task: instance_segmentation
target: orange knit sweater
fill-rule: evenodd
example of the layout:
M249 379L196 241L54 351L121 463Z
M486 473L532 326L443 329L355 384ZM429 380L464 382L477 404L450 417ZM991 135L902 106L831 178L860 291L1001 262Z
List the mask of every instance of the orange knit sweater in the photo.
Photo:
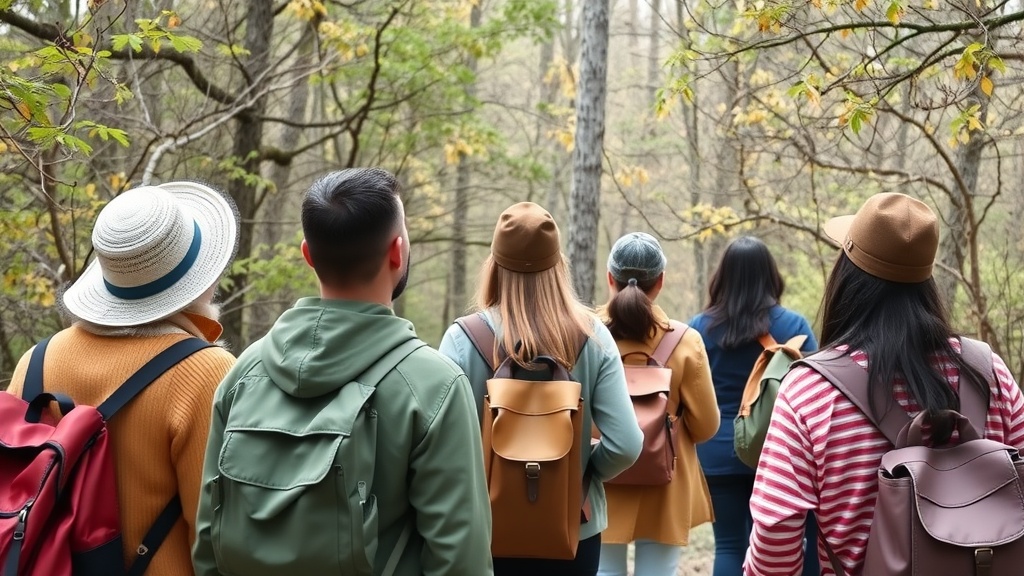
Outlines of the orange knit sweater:
M109 427L116 468L126 563L132 561L144 535L160 512L175 494L180 494L184 515L155 554L146 576L180 576L193 574L190 552L195 536L195 521L214 390L234 362L234 357L223 348L215 347L199 351L165 373L112 419ZM164 349L189 335L180 326L187 326L192 335L204 337L196 324L202 325L209 341L212 322L207 318L195 323L178 321L162 334L147 336L98 336L77 325L57 333L48 346L44 363L44 390L67 393L78 404L97 406L135 371ZM8 392L20 396L30 353L23 356L14 373Z

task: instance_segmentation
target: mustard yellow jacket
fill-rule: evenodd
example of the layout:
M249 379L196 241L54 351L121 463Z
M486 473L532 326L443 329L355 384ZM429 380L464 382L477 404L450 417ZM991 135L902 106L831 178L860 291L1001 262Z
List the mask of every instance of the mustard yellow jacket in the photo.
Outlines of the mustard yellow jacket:
M608 528L601 536L604 543L626 543L639 539L647 539L671 545L687 545L691 528L714 519L709 491L696 454L695 445L714 437L720 423L720 416L702 336L689 328L669 359L668 366L672 371L672 381L668 409L671 414L682 404L681 424L677 436L677 462L672 481L664 486L630 486L607 484ZM616 342L621 356L640 351L651 355L666 331L668 318L660 307L653 306L659 326L656 334L645 342L622 340ZM607 320L607 312L603 308L598 311L603 320Z

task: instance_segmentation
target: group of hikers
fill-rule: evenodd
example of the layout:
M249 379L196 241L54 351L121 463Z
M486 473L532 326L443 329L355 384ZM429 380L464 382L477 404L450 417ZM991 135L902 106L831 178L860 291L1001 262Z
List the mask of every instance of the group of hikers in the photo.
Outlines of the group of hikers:
M988 543L986 529L960 522L954 539L970 541L970 573L943 556L949 571L907 572L891 548L918 545L874 535L882 510L890 479L878 472L903 445L992 444L988 452L1015 472L1024 437L1024 397L1003 361L986 346L954 333L932 274L940 236L937 218L927 205L903 193L876 193L854 215L831 219L822 230L841 249L826 283L817 339L807 319L781 305L785 283L765 243L749 235L730 242L710 280L707 307L683 324L656 305L670 265L657 239L641 231L624 235L612 245L607 263L608 301L593 310L575 298L557 222L537 203L516 203L501 213L480 275L474 311L448 327L437 351L419 340L412 324L391 311L410 278L410 242L397 179L381 168L329 172L308 188L301 205L302 255L319 280L320 297L302 298L236 358L221 345L215 289L234 256L239 224L231 201L209 186L183 181L130 189L112 200L99 212L91 235L95 258L61 297L62 312L74 322L28 352L17 365L7 393L27 403L23 437L46 423L56 431L84 406L97 406L107 426L82 451L109 443L119 525L105 537L73 525L89 522L89 498L36 481L28 500L0 495L0 537L16 526L0 548L3 576L78 574L219 575L252 576L287 574L626 576L631 545L635 576L675 576L692 528L713 521L715 575L1015 574L1000 550L1024 534L1024 513L1015 536ZM802 355L780 386L756 471L735 454L733 428L750 375L767 344L803 337ZM926 495L942 509L982 503L1021 481L1008 475L1000 485L954 504ZM654 427L644 423L640 397L654 398ZM66 563L53 539L54 529L68 542ZM0 430L0 448L14 445L16 434ZM917 491L927 475L908 464ZM168 351L198 342L172 358ZM85 559L103 567L84 572Z

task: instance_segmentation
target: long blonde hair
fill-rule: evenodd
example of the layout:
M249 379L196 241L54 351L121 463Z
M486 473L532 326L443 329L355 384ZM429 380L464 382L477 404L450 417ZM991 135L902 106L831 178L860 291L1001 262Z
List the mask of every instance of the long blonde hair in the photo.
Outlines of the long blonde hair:
M498 346L502 346L514 362L525 368L535 368L532 360L540 355L549 356L570 369L574 366L581 344L593 334L594 315L576 299L564 258L554 267L539 272L521 273L502 268L489 256L482 267L476 306L482 310L496 308L499 315L502 329L501 339L496 339L494 354L497 358Z

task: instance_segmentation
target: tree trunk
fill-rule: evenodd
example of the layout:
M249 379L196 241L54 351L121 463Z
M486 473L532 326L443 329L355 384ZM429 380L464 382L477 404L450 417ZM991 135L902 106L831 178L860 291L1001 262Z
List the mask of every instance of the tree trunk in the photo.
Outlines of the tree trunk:
M573 153L573 182L570 197L569 257L572 267L573 282L578 295L583 302L589 304L593 302L596 273L597 232L599 217L606 93L609 15L609 0L589 0L584 4L583 15L582 50L580 69L580 87L577 95L575 147Z
M648 55L647 86L648 92L647 96L648 110L653 110L656 102L656 94L661 82L660 39L661 16L660 11L660 0L650 0L650 9L649 50Z
M245 46L251 53L244 65L246 81L250 86L261 81L261 76L268 70L270 58L270 41L273 30L274 9L272 0L250 0L247 5ZM263 123L260 118L267 106L264 96L238 116L233 141L233 155L247 173L258 174L261 169L258 154L262 142ZM248 276L243 271L229 275L231 284L224 294L224 301L228 303L221 321L224 327L223 338L238 352L248 345L244 317ZM253 221L259 206L256 188L242 178L235 178L229 182L228 191L238 207L241 221L239 230L237 260L251 257L253 246Z
M939 259L942 266L936 275L936 279L947 308L952 314L955 310L957 292L961 281L954 275L943 270L951 269L961 272L966 280L973 285L977 296L981 298L981 286L975 284L974 269L978 263L971 255L977 229L972 217L972 206L977 187L982 152L985 146L985 138L979 134L973 134L970 140L958 148L955 159L956 170L963 183L964 191L954 183L953 189L960 196L951 198L944 217L945 224L940 244ZM973 102L980 105L979 116L984 119L989 105L989 98L976 89ZM977 313L984 309L984 302L973 301L971 308ZM977 335L981 337L984 331L979 327ZM975 300L975 294L968 293L969 298Z
M270 169L269 180L277 187L273 192L268 193L258 211L261 216L260 228L254 232L255 242L274 248L279 243L291 241L284 233L295 229L289 222L298 219L298 210L303 193L291 188L292 168L300 159L296 158L286 164L275 164ZM315 23L311 23L303 32L298 44L294 63L288 75L292 84L283 115L297 123L305 122L310 98L310 82L305 76L308 67L314 63L315 53ZM259 338L268 330L289 305L290 293L271 296L272 302L265 302L249 308L251 312L246 330L249 340ZM300 126L285 125L271 137L274 146L283 150L293 150L301 143L304 130Z
M468 306L466 272L467 232L469 204L469 192L471 184L471 167L469 159L460 155L460 161L457 170L453 224L450 282L451 289L449 294L452 316L461 315ZM477 69L477 58L471 54L467 56L466 66L474 75L474 80L466 88L466 94L470 100L475 100L477 91L475 77ZM481 19L480 2L475 2L471 10L470 17L470 26L473 30L479 27Z
M701 183L703 162L701 157L700 118L697 97L697 88L694 84L693 102L683 106L683 112L686 131L691 206L696 206L702 202ZM707 297L709 271L708 267L707 248L704 243L694 240L692 244L693 270L693 292L695 296L694 309L702 309ZM687 11L683 0L678 0L676 7L676 28L682 35L682 42L687 47L692 47L693 41L686 25ZM693 77L697 76L694 64L690 64Z

